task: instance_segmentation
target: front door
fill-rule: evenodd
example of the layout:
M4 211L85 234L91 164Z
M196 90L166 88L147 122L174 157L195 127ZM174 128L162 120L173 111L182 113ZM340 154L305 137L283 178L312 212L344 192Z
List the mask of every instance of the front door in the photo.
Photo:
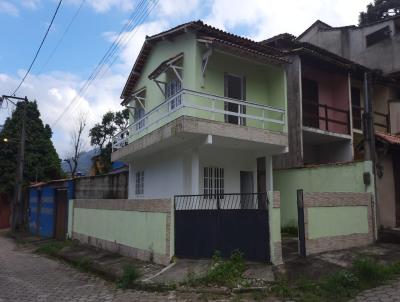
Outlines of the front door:
M266 158L264 157L259 157L261 158L257 158L257 193L262 194L263 195L259 195L258 201L259 203L258 208L262 209L266 207L267 195L266 197L267 188L266 167Z
M303 124L308 127L319 128L319 97L318 82L308 79L304 78L302 80L302 98L303 120Z
M251 204L254 200L252 194L254 190L253 173L252 171L240 171L240 186L241 200L240 198L241 203L241 207L242 209L247 208L255 208L255 205Z
M362 122L361 115L362 117L361 106L361 94L360 89L359 89L355 87L351 87L351 96L352 106L353 124L353 128L361 130L362 126Z
M66 235L67 231L67 219L68 221L67 214L68 193L67 189L57 189L56 192L56 219L55 226L56 224L55 233L55 238L58 240L65 240Z
M244 77L234 75L230 74L225 74L225 97L241 101L244 101L245 97L245 82ZM225 102L225 111L228 111L236 113L240 113L245 114L246 110L245 106L234 103L229 102ZM246 123L245 118L241 117L240 118L236 115L226 114L225 117L225 121L229 123L236 124L245 125Z

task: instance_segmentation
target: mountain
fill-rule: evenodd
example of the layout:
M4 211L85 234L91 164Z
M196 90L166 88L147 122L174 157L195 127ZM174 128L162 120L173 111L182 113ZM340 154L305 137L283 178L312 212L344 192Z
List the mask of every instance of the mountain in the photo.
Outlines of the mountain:
M94 149L89 151L81 153L81 154L78 161L78 165L77 172L81 172L87 176L91 173L90 172L92 164L92 157L98 154L99 153L97 149ZM63 161L61 165L63 171L67 173L70 173L70 169L68 164L64 161Z

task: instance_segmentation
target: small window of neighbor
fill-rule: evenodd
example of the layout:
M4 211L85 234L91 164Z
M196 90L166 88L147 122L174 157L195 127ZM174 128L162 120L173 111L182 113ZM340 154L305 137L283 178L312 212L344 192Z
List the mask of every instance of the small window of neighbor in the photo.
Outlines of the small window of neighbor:
M366 36L366 46L369 47L378 43L379 43L384 40L390 38L391 31L389 26L385 26L385 27L378 30Z

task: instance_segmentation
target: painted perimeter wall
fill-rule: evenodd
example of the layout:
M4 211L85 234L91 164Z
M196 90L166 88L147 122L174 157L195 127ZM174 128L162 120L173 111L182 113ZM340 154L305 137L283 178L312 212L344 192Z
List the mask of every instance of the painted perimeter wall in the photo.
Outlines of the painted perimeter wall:
M374 193L374 182L372 170L372 161L351 162L353 163L329 165L322 165L313 167L297 168L274 171L274 191L281 191L281 226L297 226L297 197L296 193L298 189L302 189L306 192L351 192L360 193L367 192ZM364 172L369 172L371 177L371 185L364 185L363 176Z
M144 201L136 200L107 200L70 200L69 213L73 213L68 218L68 229L69 237L92 245L128 256L142 260L152 260L157 263L168 264L173 253L173 245L171 245L171 225L170 200L148 200Z

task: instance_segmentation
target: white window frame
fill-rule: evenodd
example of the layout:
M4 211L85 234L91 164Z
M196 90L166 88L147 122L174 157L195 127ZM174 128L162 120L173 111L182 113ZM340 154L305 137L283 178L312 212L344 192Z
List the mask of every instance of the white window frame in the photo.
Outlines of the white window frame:
M168 99L172 98L170 102L168 107L169 111L173 111L177 109L182 103L181 95L177 95L176 97L172 97L175 95L179 93L182 89L182 83L180 80L176 78L172 78L172 79L168 81L165 85L165 95L166 99Z
M143 170L141 171L137 171L135 174L135 194L138 195L143 195L144 193L144 172Z
M211 167L204 167L203 172L203 195L204 193L206 199L212 199L216 196L219 196L219 199L223 199L225 190L224 187L225 187L224 176L224 168L215 167L209 166Z

